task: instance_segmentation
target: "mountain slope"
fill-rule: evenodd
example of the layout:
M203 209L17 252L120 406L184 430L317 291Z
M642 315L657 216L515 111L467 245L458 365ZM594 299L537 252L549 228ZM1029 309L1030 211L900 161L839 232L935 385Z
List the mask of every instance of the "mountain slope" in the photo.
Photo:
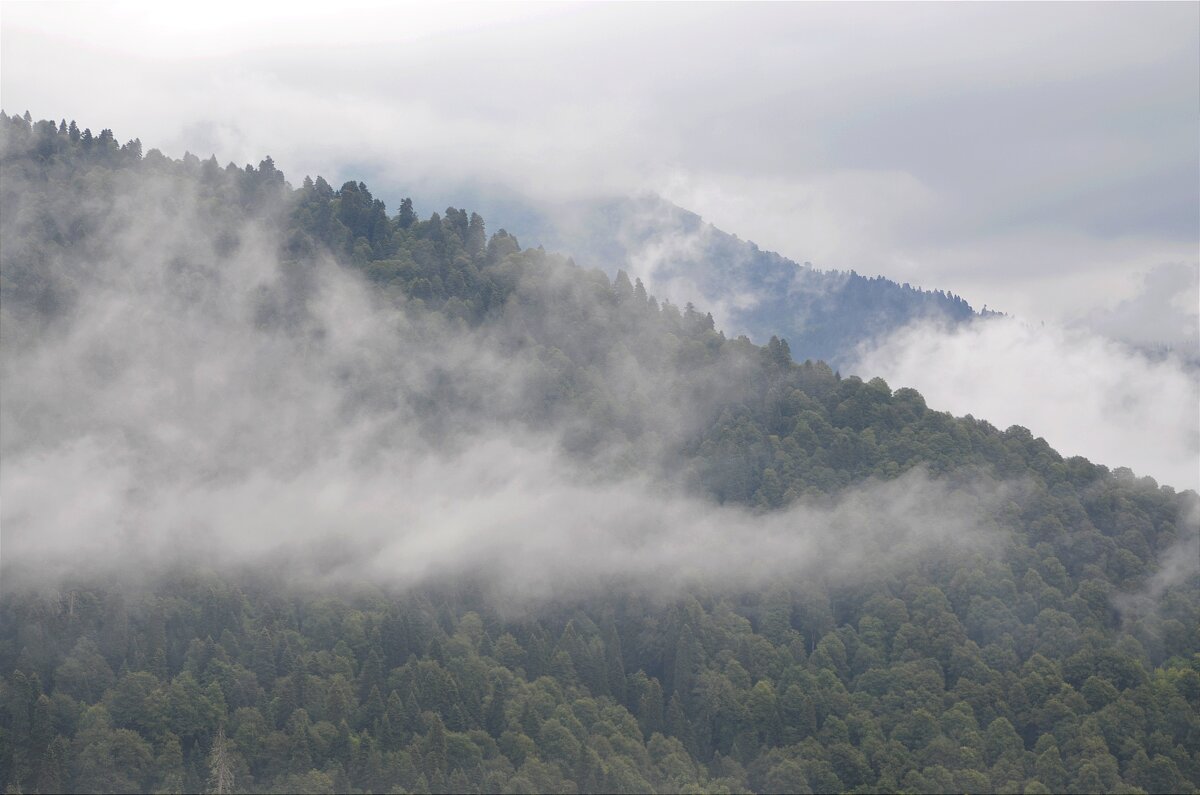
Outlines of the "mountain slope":
M690 302L713 311L719 326L732 335L744 334L761 344L774 335L786 339L798 359L824 360L839 368L854 360L855 348L921 319L937 319L952 325L979 315L962 298L940 290L927 291L881 277L867 277L852 271L820 270L808 263L800 264L720 230L698 216L657 196L539 203L502 190L465 189L457 192L526 243L571 253L582 265L602 268L612 276L620 268L643 280L651 291L680 305Z
M785 343L726 339L706 313L658 303L640 286L485 231L483 219L454 208L422 221L406 202L393 217L362 183L289 185L268 159L253 169L165 156L51 123L0 118L0 489L4 534L0 605L0 779L23 792L246 790L475 792L1192 791L1200 781L1200 582L1194 564L1200 517L1197 496L1059 454L1028 431L933 411L915 391L838 375L823 363L794 363Z

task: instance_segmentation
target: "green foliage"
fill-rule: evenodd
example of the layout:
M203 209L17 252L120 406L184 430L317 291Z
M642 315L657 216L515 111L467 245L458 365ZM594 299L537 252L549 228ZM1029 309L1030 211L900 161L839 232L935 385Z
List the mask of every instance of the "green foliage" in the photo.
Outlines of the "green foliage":
M79 580L0 598L0 782L24 792L198 791L231 785L238 790L302 792L464 792L1195 791L1200 780L1200 598L1195 578L1170 585L1148 609L1129 609L1129 596L1145 593L1183 533L1197 498L1057 453L1030 432L932 411L916 391L844 377L778 338L762 348L723 336L700 310L660 305L624 274L611 280L542 250L524 250L503 230L487 237L482 219L455 208L420 221L407 199L393 218L362 182L335 189L319 178L293 190L269 159L245 170L118 145L110 134L4 116L0 118L0 177L25 189L1 191L6 228L0 295L6 309L52 323L87 286L87 274L52 269L65 251L86 256L97 217L61 196L104 197L120 174L171 173L190 182L218 225L249 214L281 224L280 252L302 293L304 264L327 252L374 284L380 296L446 323L490 331L514 352L534 350L538 374L509 420L535 425L571 415L590 418L570 441L573 455L627 469L664 467L713 499L765 512L872 478L890 479L918 466L950 480L1020 479L1025 490L995 518L999 551L947 564L914 564L864 583L822 578L774 584L766 593L693 591L672 602L622 593L516 618L461 582L401 594L363 588L332 596L259 579L181 571L131 595L112 583ZM596 374L616 362L635 363L663 392L622 390ZM263 329L287 329L303 302L268 295L259 317ZM669 431L652 422L661 394L686 406L695 423ZM450 388L430 396L429 414L463 408Z

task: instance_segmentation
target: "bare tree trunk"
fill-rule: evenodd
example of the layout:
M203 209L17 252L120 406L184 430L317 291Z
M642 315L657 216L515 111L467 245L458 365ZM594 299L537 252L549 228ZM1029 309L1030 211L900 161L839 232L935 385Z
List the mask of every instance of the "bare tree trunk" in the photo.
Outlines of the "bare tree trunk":
M214 795L227 795L233 792L234 780L232 764L223 726L218 728L209 757L210 776L210 782Z

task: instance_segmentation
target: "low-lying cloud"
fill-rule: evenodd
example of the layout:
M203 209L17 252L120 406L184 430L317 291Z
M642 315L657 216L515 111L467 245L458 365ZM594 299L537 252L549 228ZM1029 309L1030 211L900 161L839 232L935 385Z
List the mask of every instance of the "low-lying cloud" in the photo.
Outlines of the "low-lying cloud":
M1200 263L1163 263L1144 275L1139 290L1115 305L1094 310L1082 320L1083 324L1110 338L1153 351L1166 349L1200 366Z
M1030 428L1064 455L1081 455L1109 467L1123 466L1177 488L1200 488L1200 372L1176 353L1151 355L1081 327L1070 328L1048 324L1033 325L1015 318L999 316L949 330L936 324L918 324L861 349L854 372L884 377L893 387L914 386L932 405L959 415L970 413L1003 428L1015 424Z
M191 193L187 180L129 170L114 173L110 200L89 210L71 187L33 188L4 220L6 241L37 239L40 210L69 222L73 212L89 212L94 228L81 249L60 248L37 272L63 296L56 315L40 319L8 301L0 310L6 344L0 349L0 513L6 586L90 574L145 578L190 561L220 569L273 567L301 583L373 582L403 587L477 577L511 600L541 599L617 585L660 592L698 582L731 587L751 586L775 577L818 574L852 579L920 557L985 547L998 539L988 517L1009 486L951 486L918 472L768 515L716 504L663 473L684 469L674 452L709 402L722 399L720 382L695 399L674 394L669 374L641 372L634 357L612 350L594 375L647 407L641 419L654 430L638 446L580 459L565 441L593 420L583 411L542 424L522 421L531 400L542 400L545 369L533 347L504 348L505 323L533 322L519 312L474 330L370 288L361 277L326 258L281 263L278 232L267 222L231 219ZM537 320L552 338L571 317ZM603 462L622 456L637 463L630 475ZM15 260L5 260L6 276L23 275ZM721 380L736 387L736 372Z
M492 437L452 454L395 450L362 467L345 456L318 458L290 476L258 468L240 477L209 480L194 476L149 485L124 459L132 453L86 439L6 462L2 478L5 566L19 582L32 575L40 583L71 575L119 576L135 580L187 564L223 571L255 570L282 573L298 585L341 585L366 582L402 588L472 579L515 604L566 596L581 596L616 587L663 595L692 584L721 589L755 588L782 578L817 577L856 582L922 559L975 552L999 545L1002 535L986 518L1013 489L998 484L957 489L915 470L896 480L862 485L822 504L799 504L764 516L740 507L719 506L639 477L593 482L546 440Z
M1194 501L1189 510L1181 516L1178 524L1179 536L1176 542L1163 552L1158 569L1138 592L1118 594L1112 602L1126 621L1133 621L1154 613L1162 609L1164 596L1170 590L1187 583L1200 575L1200 502ZM1161 627L1155 627L1153 631L1161 631Z

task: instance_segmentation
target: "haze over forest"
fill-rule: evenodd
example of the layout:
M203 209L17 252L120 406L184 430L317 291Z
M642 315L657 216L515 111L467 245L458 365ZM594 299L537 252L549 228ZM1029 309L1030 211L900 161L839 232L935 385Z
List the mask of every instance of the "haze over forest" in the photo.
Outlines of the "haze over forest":
M1200 349L1200 201L1197 197L1198 12L1193 4L1021 4L671 6L601 4L361 6L230 7L231 14L198 15L171 7L37 4L7 4L2 15L4 108L136 136L176 159L187 152L245 165L269 155L293 180L321 174L332 184L363 180L393 209L409 195L423 218L448 206L471 208L527 245L565 252L585 266L636 273L657 296L704 306L733 335L724 307L747 296L739 284L721 296L677 278L655 281L659 254L687 249L690 236L642 240L629 263L593 258L583 243L598 220L579 209L651 193L792 261L945 291L1011 318L963 339L932 328L887 340L885 355L842 370L911 384L952 412L1032 428L1060 449L1185 487L1200 488L1197 362ZM1026 336L1044 323L1051 329L1031 347ZM1024 387L1032 371L1042 378L1046 391ZM643 213L631 220L636 231L656 221ZM986 367L969 353L987 349Z
M1198 325L1200 14L1196 6L496 6L300 9L285 21L246 8L236 24L111 6L4 5L0 36L0 776L10 792L1191 792L1200 789L1200 336Z

